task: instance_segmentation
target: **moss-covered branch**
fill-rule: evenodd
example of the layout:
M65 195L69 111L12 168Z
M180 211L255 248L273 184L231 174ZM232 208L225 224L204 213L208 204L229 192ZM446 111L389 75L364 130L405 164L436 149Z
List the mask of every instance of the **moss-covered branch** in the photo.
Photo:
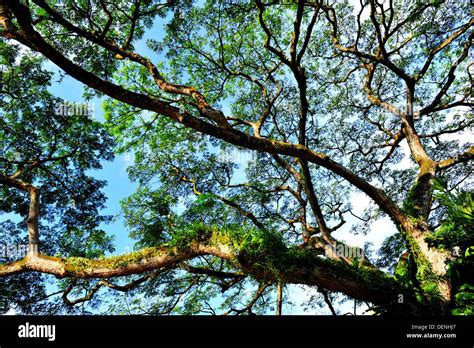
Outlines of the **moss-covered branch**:
M55 275L60 278L68 277L77 278L108 278L148 272L165 268L179 267L184 261L203 255L211 255L228 261L232 266L249 276L270 281L282 281L286 283L313 285L333 291L341 292L353 298L373 303L391 312L410 313L422 313L427 309L418 302L410 290L401 285L392 277L374 268L356 264L352 265L339 261L323 258L314 251L286 246L278 235L257 230L243 231L236 229L222 229L200 226L196 226L178 235L166 245L146 249L127 254L98 259L90 259L74 257L66 258L52 257L44 255L29 255L23 260L8 264L0 265L0 276L32 271Z

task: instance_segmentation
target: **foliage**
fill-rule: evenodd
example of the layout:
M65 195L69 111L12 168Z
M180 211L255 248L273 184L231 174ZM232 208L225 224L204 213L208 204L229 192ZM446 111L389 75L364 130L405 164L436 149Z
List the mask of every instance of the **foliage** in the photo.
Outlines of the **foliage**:
M21 52L17 45L6 44L4 40L0 40L0 69L2 76L0 99L0 173L9 175L24 170L19 179L35 184L40 189L41 205L40 225L41 233L41 252L51 255L60 254L64 256L98 257L114 250L111 237L102 228L102 224L110 221L110 216L102 216L99 211L105 207L106 196L100 191L106 183L91 176L91 171L101 169L103 161L112 160L113 141L101 124L83 115L71 115L57 112L59 106L66 101L54 97L48 90L54 75L43 67L44 60L37 55ZM49 280L47 276L35 274L22 274L9 279L1 278L0 295L8 300L8 307L16 307L25 313L54 311L59 310L54 303L46 304L46 285ZM24 232L29 206L29 197L19 190L12 190L1 184L0 189L0 211L8 217L0 223L0 240L7 246L28 244ZM9 291L16 291L19 296L8 296ZM36 161L42 164L30 167L31 163ZM1 261L13 261L11 256Z
M474 285L472 281L474 278L474 256L472 252L474 248L474 192L465 190L448 190L447 183L437 179L434 186L437 191L435 196L441 205L447 209L447 218L434 232L428 240L431 245L439 248L443 248L451 250L454 257L449 266L450 268L449 273L452 279L453 292L455 300L452 310L453 314L462 315L474 315Z
M436 179L434 187L437 191L435 197L442 206L446 208L447 219L436 229L427 241L433 246L439 248L451 249L458 246L461 255L466 254L468 248L474 245L474 191L460 190L447 190L447 183Z
M323 266L326 272L317 279L339 272L373 294L398 286L419 297L415 304L430 305L433 312L438 312L440 278L410 233L427 233L431 226L437 226L427 238L434 251L460 247L463 256L453 261L450 271L455 287L456 312L470 313L471 285L465 281L472 270L473 225L473 201L469 178L472 172L472 148L450 135L472 130L472 75L471 70L472 15L469 1L356 1L357 10L348 1L279 3L275 2L156 1L144 0L133 2L53 1L18 2L19 9L5 12L20 30L11 33L5 22L0 29L0 103L0 171L10 175L27 168L20 177L41 189L41 223L42 252L71 258L67 266L80 268L101 264L106 253L114 250L111 236L101 226L111 218L99 213L105 207L104 182L93 177L103 161L113 159L113 153L133 155L134 163L128 169L129 179L137 183L137 191L121 203L126 226L135 243L135 252L110 259L109 266L121 266L153 255L161 247L181 251L198 242L226 244L238 255L229 261L210 256L197 257L168 269L157 270L124 297L108 290L97 293L90 306L99 305L102 299L114 313L191 314L203 312L262 313L272 306L274 284L267 284L266 274L279 281L283 270L296 274L310 266ZM56 103L64 102L47 92L53 75L42 67L43 59L29 51L23 54L8 36L38 51L86 85L85 96L103 96L104 125L80 115L56 115ZM400 231L382 243L374 266L330 259L323 249L343 235L372 232L373 223L388 215ZM0 212L27 218L28 197L15 188L0 185ZM8 221L3 223L2 237L25 242L24 224ZM358 214L354 194L359 189L373 200L362 215ZM73 295L91 292L96 281L81 280L75 283ZM25 291L16 304L26 312L30 310ZM20 289L27 276L36 281L39 275L20 275L14 288ZM244 274L245 266L251 266L261 277ZM121 281L138 281L139 275L126 276ZM442 206L432 205L431 189L438 190L433 199ZM38 298L45 294L45 286L37 288ZM430 184L437 175L446 181ZM71 283L60 282L62 291ZM457 192L446 190L455 185Z

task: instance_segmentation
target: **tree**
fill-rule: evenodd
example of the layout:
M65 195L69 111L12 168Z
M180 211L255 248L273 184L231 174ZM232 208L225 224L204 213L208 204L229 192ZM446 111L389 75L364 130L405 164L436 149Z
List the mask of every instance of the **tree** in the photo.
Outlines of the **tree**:
M89 257L99 257L105 251L113 251L111 240L99 226L111 218L107 216L101 216L99 212L104 206L106 198L100 190L106 183L87 175L88 170L101 168L100 160L112 160L112 138L100 124L81 114L73 113L73 108L64 101L53 96L46 90L53 75L41 67L42 60L39 56L21 55L18 45L8 45L0 41L0 70L2 74L0 102L1 119L0 124L0 167L1 199L0 208L2 212L24 217L27 222L28 238L24 235L25 221L17 222L11 219L0 223L2 255L14 245L27 245L32 255L36 255L40 229L42 238L52 242L42 244L42 252L52 255L56 254ZM47 299L44 280L39 274L23 273L8 278L0 286L2 296L25 312L39 311L37 301L33 301L30 294L33 288L36 299ZM43 302L41 311L55 311ZM7 261L12 261L16 255L6 255ZM14 250L13 254L22 253L22 250Z
M44 238L37 253L39 193L28 174L37 172L34 155L24 164L7 159L0 181L5 190L25 190L30 193L30 214L28 220L30 253L22 260L0 266L1 277L33 271L74 279L65 291L66 297L78 284L89 288L87 296L74 302L87 301L103 287L130 292L142 283L147 294L163 294L170 300L151 306L150 313L171 312L187 293L181 312L192 313L211 306L206 300L222 291L230 313L248 313L268 302L269 291L282 282L318 287L330 303L329 290L371 304L374 311L385 313L448 313L456 307L457 285L453 287L451 251L444 244L435 243L438 229L453 218L433 193L435 178L442 178L450 191L459 187L469 192L474 148L446 136L472 130L472 63L470 59L474 23L468 1L363 1L355 12L347 2L307 1L287 2L269 1L194 4L188 1L157 3L152 1L116 2L60 2L0 0L0 33L7 44L20 43L37 52L87 87L87 95L107 96L104 107L108 128L118 143L118 152L135 151L136 162L128 174L140 184L136 193L123 203L127 223L140 249L130 254L101 259L94 255L46 256L46 249L55 242ZM374 204L361 219L362 226L384 215L392 220L399 232L384 243L380 255L389 270L365 255L346 255L335 252L335 246L345 244L334 236L352 213L350 193L361 190ZM251 150L255 158L245 161L245 179L240 168L219 153L234 152L238 149ZM161 60L156 63L138 52L135 45L157 29L165 32L163 40L148 36L147 45ZM257 284L256 294L243 308L238 307L240 289ZM396 166L404 156L402 146L407 143L412 165L407 169ZM131 278L125 286L108 281L111 277ZM7 171L22 164L26 172Z

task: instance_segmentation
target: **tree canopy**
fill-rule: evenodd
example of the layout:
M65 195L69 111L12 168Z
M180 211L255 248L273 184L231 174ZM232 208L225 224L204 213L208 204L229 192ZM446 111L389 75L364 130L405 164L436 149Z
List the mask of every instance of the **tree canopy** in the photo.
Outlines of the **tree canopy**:
M135 308L149 314L176 313L250 314L264 312L275 303L280 307L284 284L299 284L318 289L322 300L335 312L331 302L340 294L367 304L373 314L472 314L474 310L473 255L474 249L472 176L473 145L463 140L473 129L473 77L472 46L474 22L469 1L323 1L167 1L33 1L0 0L0 211L20 215L26 223L2 222L2 240L29 244L28 254L19 260L6 260L0 267L0 293L25 311L43 310L53 312L74 311L76 304L88 302L100 309L102 298L123 291L133 295ZM111 237L101 226L111 218L99 214L105 203L104 183L89 174L115 153L134 153L135 162L128 170L129 177L138 183L137 191L122 203L123 216L137 249L130 254L105 257L113 248ZM75 113L57 113L57 106L66 103L47 91L53 76L44 63L52 62L64 73L85 85L84 98L103 97L104 124ZM371 223L387 215L397 229L375 252L337 253L339 245L351 250L336 234L352 222L351 233L367 233ZM63 302L46 301L48 275L55 276ZM362 193L372 201L361 217L350 203L354 193ZM118 301L109 308L118 313L122 304ZM17 300L8 293L9 288L19 292ZM409 165L400 165L407 156Z

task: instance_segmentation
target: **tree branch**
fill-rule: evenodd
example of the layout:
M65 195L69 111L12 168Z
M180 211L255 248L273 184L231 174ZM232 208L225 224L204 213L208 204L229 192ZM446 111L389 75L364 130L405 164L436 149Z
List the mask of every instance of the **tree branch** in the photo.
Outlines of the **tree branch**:
M438 162L438 169L440 170L444 170L449 168L457 164L469 161L473 159L474 159L474 146L470 146L468 150L465 152L461 154L456 155L456 156Z
M382 304L396 311L408 310L412 312L422 311L423 307L416 300L409 290L402 287L391 277L378 270L363 266L354 267L338 261L330 261L320 257L313 251L304 251L291 248L276 251L273 245L263 245L258 255L249 255L245 249L234 247L239 244L239 240L229 240L226 244L224 236L230 238L223 232L209 229L207 239L201 236L200 241L189 241L188 246L180 248L164 246L144 249L133 253L101 259L69 258L65 259L43 255L28 255L22 260L7 264L0 265L0 277L32 271L50 274L60 278L70 277L87 279L98 278L102 279L156 271L166 268L178 267L184 262L199 256L211 255L230 262L233 266L258 279L274 282L278 280L288 283L316 285L332 291L342 292L354 298L378 304ZM398 304L398 294L405 294L406 304ZM374 290L374 284L378 284L379 288ZM262 267L266 263L273 266ZM255 258L260 261L255 264ZM297 269L293 268L297 264Z

